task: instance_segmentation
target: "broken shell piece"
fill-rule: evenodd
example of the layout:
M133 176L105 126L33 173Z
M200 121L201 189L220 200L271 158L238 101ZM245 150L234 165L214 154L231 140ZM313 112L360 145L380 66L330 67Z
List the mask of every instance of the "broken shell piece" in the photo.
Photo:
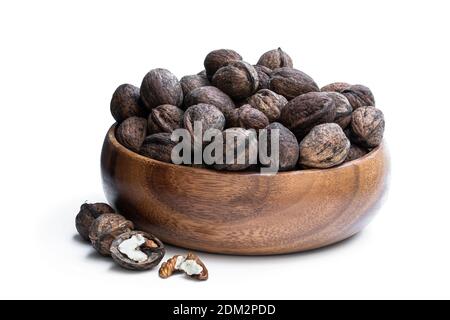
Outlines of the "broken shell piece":
M131 270L148 270L158 265L165 255L165 249L163 243L155 237L147 233L139 231L132 231L119 235L113 242L110 249L111 255L115 262L122 267Z
M168 278L176 272L183 272L190 277L199 280L208 280L208 271L206 267L200 259L196 255L192 253L188 253L188 255L186 256L177 255L163 263L159 271L160 278Z
M193 273L192 275L188 275L199 280L207 280L208 278L208 271L206 267L203 262L202 262L198 256L192 253L189 253L186 258L186 261L184 262L184 266L179 267L187 273L187 269L194 270L195 268L191 265L194 263L194 266L196 265L200 267L201 267L201 271L199 271L199 268L195 269L200 272L197 273ZM186 263L190 261L192 261L193 263L186 264Z

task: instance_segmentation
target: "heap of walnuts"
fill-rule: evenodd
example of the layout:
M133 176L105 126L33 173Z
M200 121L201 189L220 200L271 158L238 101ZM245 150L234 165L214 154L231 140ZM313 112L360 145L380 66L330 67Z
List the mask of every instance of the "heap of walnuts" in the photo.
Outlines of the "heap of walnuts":
M167 69L153 69L145 75L140 88L127 84L120 85L114 93L111 102L111 112L117 122L116 137L122 145L140 154L160 161L171 162L171 152L176 143L171 140L171 133L181 127L193 133L194 121L201 121L203 130L212 129L222 130L224 137L228 134L247 136L249 130L266 129L269 135L272 129L279 129L279 169L284 171L308 168L330 168L361 157L381 144L385 125L383 113L375 107L375 99L370 89L362 85L356 85L340 82L330 84L320 88L310 76L294 68L292 58L279 48L264 53L255 66L245 62L239 54L232 50L222 49L209 52L204 61L204 70L194 75L183 76L180 80ZM233 171L255 169L254 164L226 164L204 166L212 169Z

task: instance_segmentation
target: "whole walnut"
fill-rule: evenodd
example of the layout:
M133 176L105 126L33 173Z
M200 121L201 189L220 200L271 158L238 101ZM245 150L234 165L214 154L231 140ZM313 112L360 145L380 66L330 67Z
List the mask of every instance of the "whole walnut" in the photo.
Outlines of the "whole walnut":
M292 68L282 67L284 68L275 69L272 73L269 85L271 90L286 97L289 101L290 100L300 95L310 92L316 92L320 91L318 86L310 76L301 71Z
M266 67L259 65L255 65L252 67L254 67L258 75L259 85L257 90L265 89L269 89L269 85L270 79L272 72L272 70Z
M150 134L162 132L172 133L176 129L183 127L183 121L184 111L176 106L165 104L167 105L162 105L155 108L151 111L148 121L148 133Z
M280 48L272 50L271 50L263 54L260 58L257 64L258 65L264 66L268 68L273 70L279 68L286 67L291 68L293 67L293 63L291 57Z
M275 122L266 127L267 133L267 147L269 157L272 151L271 145L271 141L274 130L278 130L279 140L278 139L279 157L279 170L282 171L291 170L295 168L297 164L299 156L299 145L298 141L295 136L291 131L281 124L277 122ZM270 166L270 163L263 163L264 166Z
M220 50L215 50L209 53L206 57L204 61L204 65L208 79L211 80L214 75L218 69L227 64L234 61L242 60L242 57L236 51L227 49L218 49Z
M183 102L183 91L180 83L176 77L169 70L159 68L158 69L154 69L147 73L142 82L140 90L141 98L146 108L150 111L154 108L160 105L167 104L178 106L181 106Z
M239 171L247 169L253 165L250 156L252 154L257 155L257 148L258 143L256 134L250 130L247 130L243 128L230 128L223 131L223 139L224 143L223 154L223 164L214 164L214 168L218 170L235 171ZM227 161L227 153L231 156L231 161ZM256 164L256 160L254 164Z
M336 166L344 162L350 150L350 142L339 125L332 123L326 123L314 127L310 132L300 143L300 156L299 163L305 167L314 168L328 168Z
M287 103L281 111L280 122L293 132L300 142L309 132L312 128L319 124L333 122L336 115L336 107L333 99L327 93L317 92L312 92L297 97Z
M93 223L90 229L89 237L92 244L95 249L101 254L106 256L110 256L110 248L113 241L121 234L131 231L134 227L133 223L122 216L118 214L112 213L106 213L97 218Z
M361 107L368 106L375 106L375 100L373 95L371 91L368 87L361 85L353 85L349 88L341 91L342 94L347 98L351 105L354 111L355 110Z
M217 70L212 79L212 84L234 99L243 99L248 97L258 90L259 83L258 74L253 66L243 61L233 61Z
M200 87L209 86L210 84L209 80L207 79L206 75L200 74L196 74L198 75L188 75L181 78L180 83L185 97L187 95L193 90Z
M92 204L84 203L81 207L79 212L76 217L76 228L81 237L85 240L89 240L89 232L92 225L95 220L102 215L108 213L115 213L114 209L107 204L103 203L94 203Z
M337 92L327 92L328 96L330 96L333 100L335 104L336 108L336 115L334 121L334 122L338 124L344 129L350 124L352 115L353 109L348 100L345 96Z
M222 131L225 126L225 118L222 112L217 108L213 105L209 104L201 103L190 107L185 111L183 120L184 128L188 130L192 138L194 138L194 126L196 122L200 123L202 127L202 137L207 130L212 129L216 129Z
M345 161L346 162L352 161L360 158L367 154L368 152L367 150L354 144L351 144L349 152Z
M131 117L122 122L118 127L116 133L117 140L124 146L129 149L133 151L138 152L147 134L147 120L144 118L135 117Z
M347 83L343 82L335 82L322 87L321 90L323 92L339 92L339 93L351 87L351 85Z
M140 151L141 155L160 161L168 163L172 163L172 150L178 143L171 140L171 133L157 133L146 137L144 141Z
M372 148L377 146L381 144L383 137L385 127L385 123L384 116L382 111L372 106L367 106L365 107L361 107L354 111L352 115L351 126L351 137L354 142L364 147Z
M205 86L193 90L186 96L185 103L186 107L194 105L203 103L212 105L218 108L224 115L227 120L230 118L231 114L235 108L235 104L231 98L226 94L219 89L215 87L211 86Z
M264 113L268 118L270 122L276 121L280 118L281 111L288 101L285 97L267 89L262 89L247 99L247 103L256 109L257 109Z
M145 109L141 104L140 99L140 89L130 84L121 84L115 91L112 97L110 105L110 109L113 116L115 120L119 123L123 122L126 119L132 117L146 117L148 113Z
M257 109L253 108L251 105L247 104L235 109L236 116L231 123L227 123L228 127L241 127L247 129L256 129L254 130L262 129L269 125L269 121L266 115Z

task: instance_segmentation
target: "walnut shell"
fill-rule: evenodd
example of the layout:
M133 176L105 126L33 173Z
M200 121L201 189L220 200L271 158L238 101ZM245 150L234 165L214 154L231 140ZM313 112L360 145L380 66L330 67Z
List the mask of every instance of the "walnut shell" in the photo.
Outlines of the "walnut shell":
M332 123L326 123L314 127L311 131L300 143L300 154L299 163L305 167L316 168L328 168L336 166L344 162L350 150L350 142L339 125Z
M143 118L135 117L131 117L122 122L118 127L116 133L117 140L124 146L129 149L133 151L138 152L147 134L147 120Z
M130 84L121 84L115 91L112 97L110 105L111 114L118 123L122 122L126 119L132 117L146 117L148 113L145 109L141 104L140 99L140 89Z
M272 70L266 67L259 65L255 65L252 67L254 67L258 75L258 80L259 85L257 90L265 89L269 89L269 85L270 79L272 72Z
M144 232L140 231L129 231L131 232L124 233L118 236L113 242L110 248L110 252L113 259L118 265L126 269L140 271L148 270L158 265L163 258L165 254L165 248L163 243L159 239L154 236ZM142 246L141 244L140 250L145 253L149 257L144 261L140 262L130 259L127 255L122 253L119 248L122 243L127 240L131 238L136 235L140 235L144 237L147 241Z
M316 92L320 91L318 86L310 76L298 70L284 67L284 68L275 69L272 73L269 86L271 90L277 93L282 95L289 100L290 100L300 95L310 92Z
M264 113L268 118L271 123L278 120L281 114L281 111L288 101L285 97L267 89L262 89L247 99L247 103L256 109Z
M147 73L142 82L140 92L142 100L146 108L150 111L154 108L160 105L167 104L178 106L181 106L183 102L183 91L180 83L176 77L169 70L158 68L159 69L154 69Z
M345 161L346 162L352 161L360 158L367 154L368 152L367 150L358 146L354 144L351 144L349 152Z
M257 152L257 139L256 135L252 135L251 131L241 128L230 128L223 131L223 140L224 144L223 153L223 164L215 164L214 168L218 170L237 171L241 171L247 169L252 166L251 160L249 157L250 153ZM227 159L227 152L232 155L234 155L232 161L228 162ZM253 136L255 140L253 140L256 144L250 142Z
M188 75L181 78L180 83L185 97L193 90L197 88L206 86L210 86L210 83L206 76L207 75L198 74L196 75Z
M248 97L257 91L259 84L258 74L253 66L243 61L233 61L217 70L212 79L212 84L234 99L243 99Z
M144 141L140 150L140 154L147 157L160 161L168 163L172 163L172 150L178 143L171 140L171 133L157 133L146 137Z
M242 60L242 57L236 51L227 49L218 49L220 50L215 50L211 52L206 56L204 61L204 65L208 79L211 80L214 75L218 69L230 62L235 61Z
M225 118L222 112L217 108L213 105L209 104L201 103L190 107L185 111L183 122L184 124L184 128L188 130L192 138L194 137L194 128L195 122L200 122L202 126L202 137L207 130L212 129L217 129L221 131L225 128Z
M351 86L350 84L343 82L335 82L322 87L321 90L323 92L342 92L342 91L350 88Z
M291 57L280 48L272 50L271 50L263 54L260 58L257 64L258 65L264 66L268 68L273 70L279 68L286 67L291 68L293 67L293 63Z
M280 123L275 122L266 127L267 133L267 143L268 155L271 155L271 138L274 130L279 130L279 170L282 171L292 170L296 167L299 157L299 145L298 141L293 133L288 129ZM262 165L269 167L270 163Z
M350 124L353 110L347 98L343 95L339 93L335 92L327 92L327 93L333 100L335 104L336 108L336 115L334 119L334 122L338 124L344 129Z
M293 132L300 142L309 132L313 127L319 124L331 122L335 119L336 113L336 107L334 101L327 93L317 92L312 92L297 97L287 103L281 111L280 122Z
M223 114L227 120L232 116L231 114L235 108L235 104L231 98L226 94L219 89L215 87L211 86L205 86L192 90L186 97L185 103L186 107L203 103L212 105L218 108Z
M375 100L373 95L371 91L368 87L361 85L353 85L349 88L341 91L342 94L347 98L351 105L354 111L355 110L361 107L368 106L375 106Z
M150 134L162 132L172 133L176 129L183 127L183 121L184 111L176 106L170 105L162 105L153 109L149 116L148 123L148 133Z
M383 137L385 127L385 123L384 116L382 111L372 106L367 106L365 107L361 107L354 111L352 115L351 128L351 139L356 143L364 147L372 148L377 146L381 144Z
M241 127L247 129L254 129L256 130L265 128L269 123L269 121L266 115L257 109L253 108L250 104L246 104L235 110L237 115L235 121L232 125L232 127Z
M89 235L90 229L94 221L99 217L104 214L109 213L113 213L116 211L107 204L103 203L95 203L91 204L85 203L81 207L79 212L76 217L76 228L81 237L85 240L89 242Z
M118 214L112 213L106 213L97 218L93 223L90 229L89 237L92 244L95 249L101 254L106 256L110 256L110 248L112 243L116 237L123 233L131 231L134 227L133 223L129 221L124 217Z
M209 276L209 274L208 270L205 265L200 258L196 255L190 252L189 252L186 257L186 260L192 260L202 267L202 272L200 273L201 274L188 276L195 279L203 281L207 280Z

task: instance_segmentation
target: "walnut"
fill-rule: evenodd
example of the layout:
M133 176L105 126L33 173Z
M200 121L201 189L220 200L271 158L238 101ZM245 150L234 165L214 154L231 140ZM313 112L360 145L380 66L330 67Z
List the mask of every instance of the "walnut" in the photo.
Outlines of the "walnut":
M206 76L207 75L200 74L196 74L198 75L191 75L185 76L181 78L180 82L184 95L184 96L188 95L191 91L197 88L210 85L210 83Z
M246 104L241 107L236 109L235 110L235 114L232 121L226 123L228 127L241 127L247 129L254 129L256 130L265 128L269 123L269 121L265 114L249 105L250 104Z
M335 82L322 87L321 90L323 92L342 92L342 91L350 88L351 86L350 84L343 82Z
M182 127L183 121L184 111L176 106L170 105L162 105L153 109L149 116L148 123L148 133L152 134L154 133L165 132L170 133L177 129Z
M279 130L279 170L282 171L291 170L295 168L297 164L299 156L299 145L298 141L293 133L288 129L280 123L275 122L266 127L267 133L267 143L268 155L272 154L271 153L271 138L273 130ZM269 167L272 165L269 163L265 163L262 165Z
M81 237L85 240L89 241L89 232L92 225L95 220L102 215L108 213L113 213L116 211L107 204L103 203L94 203L92 204L84 203L81 207L79 212L76 217L76 228Z
M352 161L362 157L368 153L369 152L365 149L354 144L351 144L351 146L349 152L345 161L346 162Z
M107 213L102 215L94 221L90 229L89 237L92 244L95 249L101 254L106 256L110 256L110 248L112 243L119 235L130 231L134 228L133 223L122 216L118 214L112 213Z
M252 166L251 156L252 154L257 155L257 138L255 133L254 137L250 131L242 128L230 128L223 131L223 163L214 164L214 168L218 170L235 171L240 171L245 170ZM231 155L232 159L228 162L227 155Z
M327 92L328 96L330 96L333 100L335 104L336 108L336 115L334 119L334 122L338 124L344 129L350 124L353 110L347 98L343 95L339 93L335 92Z
M133 151L138 152L147 134L147 120L143 118L135 117L131 117L122 122L118 127L116 133L117 140L124 146L129 149Z
M132 117L145 117L148 115L148 111L142 105L140 99L140 90L139 88L129 84L121 84L115 91L112 97L110 105L110 109L113 116L115 120L119 123L123 122L126 119Z
M293 132L300 142L309 132L313 127L319 124L331 122L335 119L336 113L336 107L334 101L327 93L317 92L312 92L300 96L288 102L281 111L280 122Z
M184 128L188 130L192 137L194 137L194 128L195 122L201 122L202 126L202 138L207 129L214 129L223 130L225 126L225 118L222 112L217 108L213 105L209 104L201 103L190 107L185 111L184 118Z
M326 123L314 127L311 131L300 143L300 156L299 163L305 167L316 168L329 168L340 164L345 161L350 149L350 142L339 125L332 123Z
M154 108L160 105L167 104L178 106L181 106L183 102L183 91L180 83L176 77L169 70L158 68L160 69L154 69L147 73L142 82L140 90L141 99L148 110L150 111Z
M178 143L171 140L171 133L157 133L146 137L144 141L140 150L140 154L147 157L160 161L168 163L172 163L172 150Z
M204 60L204 64L207 76L210 81L218 69L227 64L233 61L238 61L243 59L236 51L227 49L218 49L220 50L215 50L209 53Z
M351 137L353 141L360 145L364 147L372 148L377 146L381 144L383 137L385 125L384 115L383 115L382 111L372 106L365 107L361 107L354 111L352 116L351 125Z
M257 64L258 65L264 66L268 68L273 70L278 68L287 67L291 68L293 67L293 63L291 57L280 48L272 50L271 50L263 54L260 58Z
M233 61L217 70L212 79L212 84L234 99L243 99L248 97L258 90L259 83L258 74L253 66L243 61Z
M368 87L361 85L353 85L349 88L341 91L342 94L347 98L351 105L354 111L355 110L361 107L368 106L375 106L375 100L373 95L371 91Z
M226 94L219 89L215 87L211 86L205 86L193 90L186 96L185 105L187 107L194 105L203 103L212 105L219 109L224 115L227 120L231 117L231 114L235 108L235 104L231 98Z
M270 88L269 87L270 78L272 73L272 70L266 67L259 65L255 65L252 67L254 67L258 75L259 85L257 90L266 89Z
M269 85L271 90L277 93L282 95L289 100L290 100L300 95L310 92L319 92L320 90L318 86L310 76L298 70L292 68L288 68L284 67L284 68L275 69L272 74Z
M247 99L247 103L256 109L260 110L262 112L266 115L270 122L276 121L280 118L281 111L288 101L285 97L267 89L262 89Z

